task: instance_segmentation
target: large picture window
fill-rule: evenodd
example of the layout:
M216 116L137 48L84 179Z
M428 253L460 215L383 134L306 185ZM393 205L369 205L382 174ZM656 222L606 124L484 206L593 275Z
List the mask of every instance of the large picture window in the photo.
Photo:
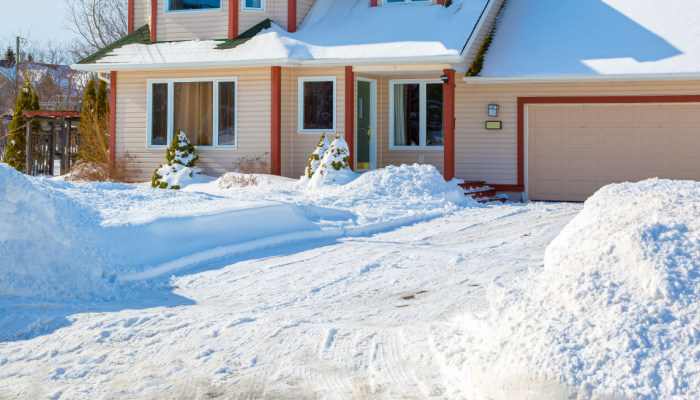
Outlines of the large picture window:
M316 77L312 78L299 78L299 131L304 133L335 132L336 126L336 119L335 112L336 105L335 101L336 83L335 77Z
M166 4L168 4L168 11L179 11L202 10L215 10L221 8L221 0L166 0Z
M241 4L242 6L242 10L247 11L265 11L265 0L243 0Z
M176 133L183 131L194 146L202 147L216 147L235 148L237 144L237 82L235 78L220 78L204 80L183 80L149 81L148 92L148 147L163 147L169 144Z
M399 150L404 149L410 150L423 149L441 149L444 144L443 117L443 86L441 81L423 80L396 80L390 82L390 148Z

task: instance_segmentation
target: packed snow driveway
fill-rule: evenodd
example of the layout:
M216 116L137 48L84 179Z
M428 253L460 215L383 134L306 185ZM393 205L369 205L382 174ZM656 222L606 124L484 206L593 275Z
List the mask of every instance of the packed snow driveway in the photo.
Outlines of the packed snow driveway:
M531 204L462 209L433 219L370 236L340 237L331 242L314 240L272 248L231 259L216 259L148 285L147 292L108 303L39 304L18 300L6 308L24 304L24 314L65 315L63 327L30 339L0 343L0 396L27 398L161 398L165 395L174 398L379 398L454 398L457 393L438 338L454 326L453 318L466 312L481 313L488 311L487 285L508 283L526 273L529 267L542 266L545 247L581 208L575 204Z

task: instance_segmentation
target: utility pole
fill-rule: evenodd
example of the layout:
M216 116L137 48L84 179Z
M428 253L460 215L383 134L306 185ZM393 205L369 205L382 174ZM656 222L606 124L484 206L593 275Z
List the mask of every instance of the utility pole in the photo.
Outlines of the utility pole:
M15 86L17 85L19 77L19 73L20 53L20 45L21 37L17 36L16 38L16 42L15 63Z

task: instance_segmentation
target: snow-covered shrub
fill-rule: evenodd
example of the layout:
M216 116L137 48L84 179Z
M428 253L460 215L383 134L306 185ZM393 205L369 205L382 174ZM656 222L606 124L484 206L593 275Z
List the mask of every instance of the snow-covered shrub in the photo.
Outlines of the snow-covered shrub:
M326 133L322 133L321 137L314 151L311 155L304 173L304 176L308 178L312 178L314 174L317 170L329 146L329 143L326 137Z
M154 172L151 183L152 187L164 189L168 188L173 189L180 189L183 183L184 183L196 174L201 174L201 170L194 167L198 157L195 153L195 148L188 139L185 133L181 131L166 150L166 154L167 166L160 165Z
M318 168L311 178L310 185L316 187L329 184L344 184L350 182L358 175L350 169L349 162L350 155L348 145L341 135L337 135L335 140L330 144L319 164Z

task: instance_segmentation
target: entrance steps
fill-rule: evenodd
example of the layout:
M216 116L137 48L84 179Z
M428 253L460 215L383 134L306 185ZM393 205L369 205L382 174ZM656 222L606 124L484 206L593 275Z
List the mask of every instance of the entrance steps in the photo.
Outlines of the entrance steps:
M459 185L464 191L465 195L471 197L480 203L500 202L505 203L507 199L507 196L502 194L497 194L496 190L488 185L485 181L465 181Z

